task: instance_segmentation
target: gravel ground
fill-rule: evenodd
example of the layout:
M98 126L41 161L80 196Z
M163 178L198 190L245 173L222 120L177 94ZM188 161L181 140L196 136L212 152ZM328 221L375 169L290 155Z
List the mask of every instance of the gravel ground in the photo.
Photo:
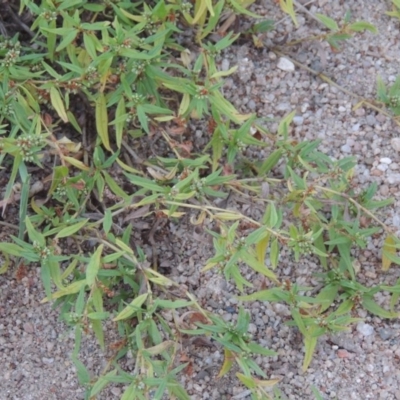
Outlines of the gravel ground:
M351 155L357 156L358 162L355 179L361 187L377 181L380 198L395 197L395 203L380 216L385 222L400 229L400 129L392 120L364 106L352 111L358 100L320 80L297 66L290 72L292 65L284 62L267 48L254 50L249 44L236 47L220 59L222 69L238 64L240 72L227 80L223 93L242 111L255 112L260 116L275 119L270 124L271 132L276 130L279 119L293 109L297 110L292 136L298 140L319 138L323 140L320 150L336 158ZM321 338L309 370L305 373L301 372L303 353L302 339L296 330L282 324L291 313L283 304L245 303L252 316L250 332L263 345L278 352L276 357L258 357L257 362L272 378L279 378L284 399L314 399L311 389L312 384L320 391L325 399L400 399L400 372L397 368L400 356L400 325L398 321L383 320L360 311L358 315L366 320L340 336ZM17 281L13 272L0 276L0 360L2 364L2 378L0 382L0 399L27 400L52 399L83 399L83 390L78 384L70 358L73 348L72 336L57 319L58 314L48 305L39 305L43 294L37 269L29 267L26 277ZM343 17L347 6L354 19L370 21L380 30L377 36L367 33L358 35L343 47L343 52L333 53L325 43L308 42L285 50L290 57L315 70L322 71L343 87L363 97L373 99L376 95L376 79L379 74L385 82L394 81L400 70L399 22L384 15L391 3L383 0L338 1L318 0L306 6L310 13L322 13L338 20ZM220 314L228 321L236 318L237 304L235 288L211 272L201 275L199 271L212 253L209 237L183 222L180 226L170 226L170 236L160 243L165 268L171 267L171 276L191 289L204 307ZM193 399L249 399L247 391L230 376L220 380L215 379L223 354L219 348L200 347L194 344L186 350L194 365L194 375L183 380ZM254 7L258 13L279 21L278 28L265 39L269 46L324 32L320 25L301 9L298 13L300 28L296 29L289 18L279 13L270 0L263 0ZM382 282L393 284L400 274L395 268L385 274L381 274L379 256L381 241L372 241L368 247L357 255L361 267L358 277L361 283L370 285ZM311 275L318 268L311 260L295 265L289 253L283 253L278 273L282 277L288 276L302 285L316 285ZM99 351L93 339L86 338L80 358L95 374L105 364L106 356ZM114 387L100 395L99 399L119 399L122 388ZM243 211L250 206L237 203L228 205ZM383 305L389 300L384 293L376 299ZM257 277L249 271L246 279L257 281ZM203 139L199 130L195 135L200 144ZM266 156L258 149L258 156Z

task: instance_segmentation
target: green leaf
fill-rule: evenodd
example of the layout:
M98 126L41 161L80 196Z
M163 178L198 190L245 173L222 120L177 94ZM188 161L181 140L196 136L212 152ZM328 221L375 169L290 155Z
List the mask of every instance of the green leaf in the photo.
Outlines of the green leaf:
M117 369L114 369L105 375L100 377L97 381L93 386L90 392L90 396L93 397L99 393L109 384L111 380L108 378L111 378L117 376Z
M375 34L379 33L378 32L377 28L373 25L364 21L358 21L360 22L356 22L350 25L349 26L348 28L356 32L363 31L367 30Z
M67 113L68 119L71 124L76 130L77 131L81 134L82 134L82 132L81 128L78 123L74 115L68 109Z
M96 277L100 269L101 265L101 257L103 250L104 245L102 243L96 250L94 254L91 256L90 260L86 269L86 282L90 287L94 284Z
M59 52L62 50L74 41L79 31L76 29L71 29L67 34L59 32L61 34L63 38L59 45L57 46L56 51Z
M155 192L164 192L165 190L163 187L148 179L130 174L125 173L125 174L133 184Z
M230 350L226 349L224 349L224 361L220 370L218 374L218 378L221 378L227 374L231 369L233 365L235 358L233 354Z
M288 139L288 128L289 126L293 120L293 119L296 114L296 110L294 110L283 118L280 122L278 128L278 134L279 136L283 136L284 139Z
M396 242L396 238L392 235L388 235L385 239L383 244L382 253L382 269L383 271L387 271L389 269L392 262L392 258L389 256L396 256L397 250L396 252L396 247L394 246Z
M310 364L312 360L313 353L314 353L317 342L317 337L311 337L309 336L304 338L305 352L305 356L303 362L302 370L305 372Z
M92 36L92 35L85 33L84 32L83 36L85 48L92 60L96 59L97 55L96 50L96 45L95 41Z
M272 241L270 249L270 259L272 267L275 268L277 267L279 260L279 245L277 237L276 239L275 237Z
M125 125L125 121L121 119L122 116L126 114L125 100L123 96L121 96L116 109L115 120L118 120L118 122L115 122L116 138L116 143L119 150L121 147L123 134L123 130Z
M41 278L45 291L46 296L50 299L52 297L51 294L51 274L50 267L48 263L46 263L41 265L40 272Z
M259 23L252 25L254 26L250 29L255 33L264 33L270 31L274 29L274 21L272 20L266 20Z
M108 132L108 117L106 99L104 94L100 93L98 98L96 102L96 111L95 109L96 126L97 132L101 139L104 146L107 150L111 151Z
M112 214L110 210L108 209L106 209L104 216L103 224L103 228L105 233L108 234L111 228L113 222L112 219Z
M377 81L377 91L378 99L384 102L386 102L388 101L386 85L384 83L382 78L378 74Z
M45 238L40 232L36 231L31 222L30 218L26 216L26 226L29 238L30 239L32 243L36 242L42 247L46 246L46 242Z
M156 299L155 303L158 307L168 309L175 309L179 308L188 307L192 305L194 303L191 301L182 300L178 300L174 301L170 300Z
M364 296L362 302L362 306L371 313L378 316L378 317L391 319L392 318L398 318L399 316L399 312L394 312L388 311L379 306L373 299L373 298L369 296Z
M5 254L8 254L14 256L20 257L24 250L23 248L13 243L2 242L1 244L0 242L0 251Z
M245 3L242 1L229 0L230 4L231 7L236 10L236 12L242 15L246 15L253 18L261 18L263 17L259 15L251 12L241 5L240 3Z
M255 257L248 253L245 253L242 257L243 261L248 265L255 271L259 273L276 282L278 282L278 280L275 274L271 271L262 263L258 261Z
M265 231L265 235L264 235L257 240L256 245L256 252L258 261L264 265L265 263L265 257L271 235L270 233L266 232Z
M20 219L19 225L18 238L22 240L24 235L24 233L26 228L25 221L27 214L28 201L29 197L30 181L30 177L27 173L25 164L20 164L20 174L22 182L22 186L20 202L19 211L19 221ZM26 170L22 173L21 169Z
M259 291L250 295L240 296L238 296L238 299L242 301L266 301L270 302L275 301L281 301L283 296L279 296L278 293L282 293L282 290L277 288L273 288L271 289Z
M91 377L90 379L90 374L89 372L81 361L75 357L72 357L72 361L74 362L77 372L79 382L81 385L85 385L90 383Z
M64 103L59 92L55 86L51 86L50 91L50 97L51 103L54 108L59 116L65 123L68 122L68 116L65 108Z
M129 196L128 194L124 192L112 177L104 170L103 169L102 173L107 184L110 190L116 195L120 197L124 200L128 200Z
M315 400L324 400L321 394L316 387L312 385L311 388L315 397Z
M236 373L237 378L248 388L250 389L254 389L257 387L257 383L256 383L254 378L250 376L247 376L241 373Z
M82 221L68 227L61 229L55 237L57 239L71 236L75 233L79 231L86 225L89 220L90 219L86 219Z
M92 329L100 346L100 347L103 351L105 348L104 337L104 333L101 321L98 319L94 319L89 317L92 327Z
M268 174L277 164L281 159L283 154L283 150L281 149L277 149L268 156L268 157L263 163L260 168L258 172L259 176L264 176Z
M251 342L247 344L247 346L252 353L260 354L261 355L268 356L272 357L278 355L278 353L272 350L270 350L254 342Z
M68 286L63 289L56 292L51 295L51 299L56 299L72 294L78 293L81 289L82 287L86 285L86 279L76 281L72 283ZM50 297L45 297L40 303L44 303L50 300Z
M322 14L316 13L315 16L329 29L334 31L338 31L339 29L339 28L335 20Z
M112 320L115 321L119 321L128 318L141 309L142 304L145 302L148 296L148 292L144 294L140 295L137 297L127 306Z
M296 27L298 27L298 23L296 17L296 15L294 9L293 0L279 0L280 5L283 12L287 13L292 19Z
M146 133L147 133L151 132L149 131L148 118L144 110L143 106L139 105L136 110L138 119L140 123L141 126Z
M321 301L321 307L320 312L322 312L329 308L335 299L339 289L339 286L334 284L329 284L323 288L317 296L316 299Z
M135 381L134 382L130 384L123 394L120 400L134 400L139 399L141 400L146 398L138 392L137 385ZM120 10L123 11L125 10Z
M89 319L96 320L103 320L108 318L110 314L109 312L90 312L92 313L88 313L87 316Z
M303 336L307 336L308 334L306 327L299 311L297 308L292 308L291 311L292 316L296 324Z

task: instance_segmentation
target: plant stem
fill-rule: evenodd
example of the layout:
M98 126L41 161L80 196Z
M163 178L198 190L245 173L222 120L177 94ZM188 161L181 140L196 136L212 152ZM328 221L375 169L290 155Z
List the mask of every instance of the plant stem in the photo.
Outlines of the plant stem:
M359 203L349 196L347 194L338 192L332 189L320 186L315 186L316 189L334 194L346 199L350 202L369 217L382 227L386 233L390 234L394 233L391 230L372 213L367 209L359 204Z

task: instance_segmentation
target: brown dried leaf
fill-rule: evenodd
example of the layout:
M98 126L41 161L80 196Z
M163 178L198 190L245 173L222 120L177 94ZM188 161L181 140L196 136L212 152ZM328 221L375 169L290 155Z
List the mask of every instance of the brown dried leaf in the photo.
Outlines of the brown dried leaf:
M149 205L145 205L145 206L139 208L133 211L126 216L123 221L126 222L130 221L135 219L144 217L149 211L150 207Z
M203 347L213 348L215 345L211 342L209 338L200 336L196 337L194 337L191 341L192 344L196 346Z
M190 312L189 320L191 324L192 323L199 322L204 324L208 324L209 322L206 317L202 313L198 312Z

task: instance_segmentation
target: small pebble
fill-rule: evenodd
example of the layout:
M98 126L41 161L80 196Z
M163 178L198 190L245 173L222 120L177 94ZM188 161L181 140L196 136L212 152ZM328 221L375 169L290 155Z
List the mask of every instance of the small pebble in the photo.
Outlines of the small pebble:
M292 72L295 70L295 66L294 65L291 61L284 57L281 57L278 62L277 67L282 70L288 72Z
M392 160L390 158L386 157L382 157L380 160L381 163L386 164L388 165L392 163Z
M357 330L361 335L366 336L371 336L374 332L374 327L371 325L362 322L357 324Z
M348 351L344 349L341 349L337 351L337 356L340 358L347 358L351 357L351 355Z
M363 108L357 108L359 109L355 110L355 114L358 116L364 116L365 114L365 109Z
M379 164L377 167L377 169L384 172L388 169L388 165L386 164Z
M383 196L387 196L389 193L389 189L388 185L382 185L380 188L379 192L380 190L380 192Z
M110 390L112 394L116 396L120 396L121 394L121 389L116 387L114 387Z
M221 69L224 71L227 71L228 70L230 65L230 61L228 59L224 58L222 61L221 65Z
M302 125L304 121L304 118L301 116L295 116L293 119L293 123L298 126Z
M344 144L346 145L341 146L341 151L345 153L351 153L351 148L348 144Z
M391 141L392 148L396 151L400 152L400 138L393 138Z
M392 184L396 184L400 183L400 174L389 174L387 177L387 183Z
M393 330L392 330L388 328L379 328L378 331L378 333L382 340L386 340L390 339L393 335L394 334Z
M369 114L366 118L366 121L368 125L372 126L376 124L376 118L374 116L370 115Z

